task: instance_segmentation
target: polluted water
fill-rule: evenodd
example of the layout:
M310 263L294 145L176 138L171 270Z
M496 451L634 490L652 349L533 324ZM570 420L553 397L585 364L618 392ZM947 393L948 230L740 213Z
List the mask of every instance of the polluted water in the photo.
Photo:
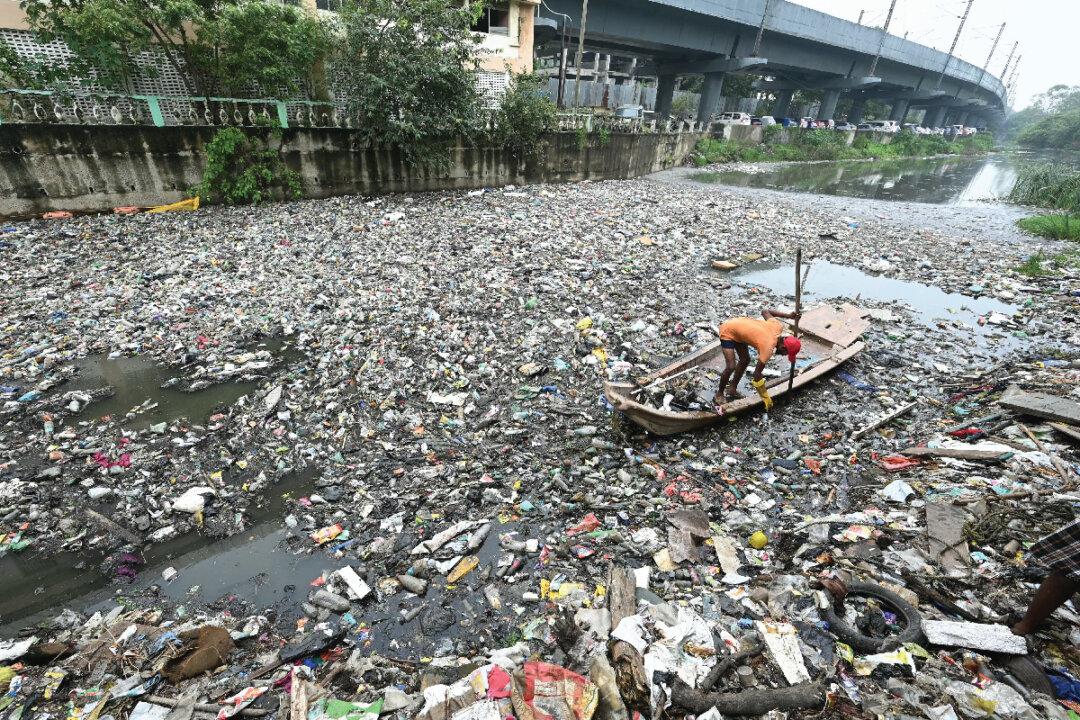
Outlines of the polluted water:
M1079 617L1065 605L1023 653L1002 634L1046 573L1032 545L1073 518L1078 457L1069 433L1078 380L1075 273L1032 278L1014 270L1025 258L1019 237L963 236L801 206L792 201L632 180L203 209L195 213L22 222L6 233L0 299L20 321L1 327L0 537L5 573L24 572L0 634L4 708L28 717L140 719L227 717L487 719L763 716L806 717L826 709L852 717L1068 717ZM647 433L605 403L604 381L634 381L715 339L724 318L795 307L794 289L779 278L758 282L747 256L783 269L800 246L811 269L804 304L856 304L870 320L861 354L772 407L663 439ZM97 391L122 381L91 378L93 357L139 359L165 371L109 408ZM245 383L205 409L172 407L158 389L181 391ZM946 293L947 315L909 300L928 287ZM716 392L704 372L685 376L688 393ZM915 283L874 295L871 277ZM812 276L829 263L867 273ZM787 371L786 360L767 363L770 379ZM1029 415L1049 402L1059 420ZM264 343L282 337L296 356Z

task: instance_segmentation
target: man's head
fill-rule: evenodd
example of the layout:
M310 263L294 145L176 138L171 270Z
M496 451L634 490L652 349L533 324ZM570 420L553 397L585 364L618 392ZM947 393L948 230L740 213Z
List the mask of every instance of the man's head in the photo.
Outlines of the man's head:
M796 362L797 355L801 350L801 341L792 336L780 336L777 342L777 351L785 353L792 364Z

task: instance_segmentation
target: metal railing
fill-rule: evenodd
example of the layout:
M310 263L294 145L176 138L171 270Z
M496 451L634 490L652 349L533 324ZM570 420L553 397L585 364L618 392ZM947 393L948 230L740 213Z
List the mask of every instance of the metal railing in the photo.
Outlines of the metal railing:
M342 104L304 100L251 99L219 97L208 98L87 92L71 93L18 89L0 89L0 124L67 123L93 125L142 125L158 127L190 125L230 126L329 127L352 128L354 121Z

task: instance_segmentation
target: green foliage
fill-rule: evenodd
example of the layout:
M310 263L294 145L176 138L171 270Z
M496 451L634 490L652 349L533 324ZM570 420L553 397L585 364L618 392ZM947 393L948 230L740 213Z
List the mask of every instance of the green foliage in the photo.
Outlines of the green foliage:
M1018 221L1019 227L1032 234L1058 240L1069 240L1080 241L1080 216L1073 216L1066 214L1051 214L1024 218Z
M846 134L828 129L788 129L789 144L780 144L781 127L768 125L764 130L764 143L759 146L748 147L740 144L716 139L702 140L696 147L690 159L698 167L716 163L763 161L827 161L853 159L916 157L951 154L979 154L993 148L993 137L986 133L950 141L940 136L926 136L905 132L893 136L891 143L886 144L873 140L871 134L859 133L850 147L846 145Z
M72 50L73 59L61 69L68 78L93 78L98 85L130 92L132 81L139 69L135 61L139 53L152 49L161 54L164 61L180 71L192 95L207 97L225 93L294 94L330 45L329 33L316 16L271 0L20 0L30 26L40 41L62 40Z
M508 148L515 157L521 159L534 158L542 146L541 135L557 128L557 107L542 91L545 81L537 75L525 74L515 74L495 116L496 124L495 129L496 141Z
M293 199L303 197L298 174L285 166L280 156L280 146L275 148L262 136L250 135L237 128L227 127L217 131L207 147L207 166L201 183L194 189L204 202L230 204L256 204L280 195ZM276 129L270 132L272 138L280 143L281 131Z
M1080 109L1046 116L1034 122L1023 129L1017 134L1016 139L1019 144L1030 147L1061 149L1080 150Z
M1032 164L1021 167L1018 179L1009 197L1010 201L1018 204L1057 209L1072 213L1080 212L1080 170L1065 165L1055 164Z
M604 147L611 143L611 129L605 126L599 129L598 134L598 138L600 146Z
M588 129L583 125L580 126L575 129L575 145L579 150L584 148L588 142Z
M55 87L62 76L61 68L51 63L25 59L11 47L4 42L0 42L0 86L32 90L43 90Z
M696 115L697 109L697 102L692 96L686 95L681 95L674 98L672 104L672 115L676 117L686 115Z
M473 136L477 133L480 106L476 83L477 56L475 50L480 38L469 30L481 7L478 2L448 3L443 0L354 0L346 4L341 13L344 35L336 59L351 112L360 114L357 133L369 142L391 144L401 148L410 162L443 167L448 162L451 143L461 136Z
M1047 255L1041 251L1028 257L1025 262L1015 268L1016 272L1031 277L1056 275L1059 271L1066 269L1075 269L1080 267L1080 251L1072 250L1052 255Z
M1061 142L1068 139L1067 128L1072 127L1075 121L1054 121L1053 116L1070 114L1080 110L1080 86L1071 86L1058 84L1037 96L1029 107L1013 114L1009 117L1006 131L1007 137L1012 137L1022 144L1038 147L1069 147ZM1029 128L1040 125L1025 141L1021 140Z

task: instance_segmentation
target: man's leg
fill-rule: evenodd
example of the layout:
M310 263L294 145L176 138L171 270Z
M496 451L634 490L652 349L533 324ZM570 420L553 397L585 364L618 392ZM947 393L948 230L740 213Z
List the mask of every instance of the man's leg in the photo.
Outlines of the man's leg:
M714 397L714 402L719 403L727 385L728 381L736 367L736 359L735 350L730 348L722 348L722 352L725 360L726 366L720 377L720 380L717 391Z
M1055 571L1046 577L1036 592L1029 606L1023 619L1012 628L1012 632L1017 635L1027 635L1035 632L1052 613L1080 590L1080 580L1073 579L1063 573Z
M728 389L728 395L735 396L737 392L737 389L750 362L750 358L747 345L740 344L735 347L738 355L738 363L735 368L731 383Z

